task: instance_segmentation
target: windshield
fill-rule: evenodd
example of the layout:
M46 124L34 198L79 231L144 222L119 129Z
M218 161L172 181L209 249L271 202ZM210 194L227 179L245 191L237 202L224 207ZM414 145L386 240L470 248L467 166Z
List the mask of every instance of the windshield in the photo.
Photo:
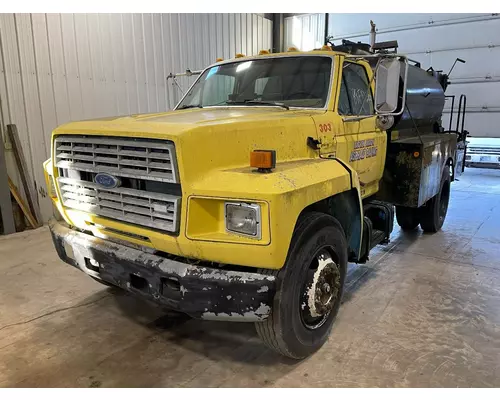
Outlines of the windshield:
M257 59L218 65L206 70L178 106L177 109L194 107L246 105L251 106L277 105L290 107L324 108L328 97L333 61L331 57L313 56L297 56L295 57L282 57Z

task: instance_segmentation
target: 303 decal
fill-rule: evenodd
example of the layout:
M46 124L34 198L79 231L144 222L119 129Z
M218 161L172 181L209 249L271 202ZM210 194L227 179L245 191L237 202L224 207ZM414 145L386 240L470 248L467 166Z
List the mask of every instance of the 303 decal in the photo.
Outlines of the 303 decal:
M331 132L332 130L331 124L329 123L325 124L319 124L319 131L323 133L324 132Z

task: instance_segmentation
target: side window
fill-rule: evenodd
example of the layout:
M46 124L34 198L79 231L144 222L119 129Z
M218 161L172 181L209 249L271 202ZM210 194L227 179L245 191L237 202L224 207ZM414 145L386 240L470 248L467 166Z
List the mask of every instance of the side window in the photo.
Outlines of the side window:
M342 80L339 98L338 112L342 115L373 115L374 113L373 98L365 68L361 65L353 63L346 62L343 67Z
M209 106L212 105L221 104L228 100L229 95L233 92L235 82L235 78L232 76L215 74L207 78L203 92L203 105Z

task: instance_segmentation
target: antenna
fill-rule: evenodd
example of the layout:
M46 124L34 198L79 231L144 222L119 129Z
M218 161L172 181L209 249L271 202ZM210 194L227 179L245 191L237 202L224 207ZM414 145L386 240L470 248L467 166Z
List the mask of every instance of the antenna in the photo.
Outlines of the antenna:
M453 64L448 74L447 74L449 77L456 64L458 62L462 63L466 63L466 61L460 58L456 58L456 59Z

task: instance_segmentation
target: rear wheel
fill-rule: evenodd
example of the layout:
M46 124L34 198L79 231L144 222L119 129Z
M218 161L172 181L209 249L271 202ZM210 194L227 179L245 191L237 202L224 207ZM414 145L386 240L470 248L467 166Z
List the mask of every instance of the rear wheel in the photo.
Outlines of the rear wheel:
M340 305L347 267L347 243L342 228L336 219L326 214L313 212L300 217L295 230L285 266L277 274L279 285L273 303L271 314L266 321L256 323L256 329L260 337L268 347L285 356L297 359L305 358L317 350L326 342Z
M420 222L420 210L417 208L413 208L400 206L396 206L396 219L398 224L403 231L409 231L413 230L419 226Z
M446 170L441 183L441 188L437 195L427 202L427 204L421 209L421 220L420 225L425 232L434 233L440 230L446 218L450 195L450 177Z

